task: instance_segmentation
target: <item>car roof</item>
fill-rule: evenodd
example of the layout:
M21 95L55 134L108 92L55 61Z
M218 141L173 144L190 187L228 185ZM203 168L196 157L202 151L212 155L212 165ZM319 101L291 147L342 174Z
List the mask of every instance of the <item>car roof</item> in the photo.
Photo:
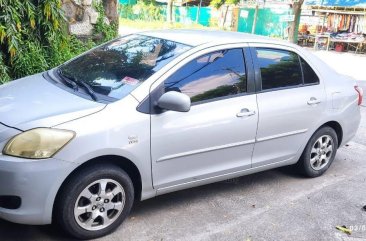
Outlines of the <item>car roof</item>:
M204 44L210 44L214 45L218 43L234 43L253 42L278 43L283 44L287 42L277 40L267 37L252 34L236 32L225 31L215 30L153 30L139 33L139 34L154 37L160 38L173 41L192 46L196 46Z

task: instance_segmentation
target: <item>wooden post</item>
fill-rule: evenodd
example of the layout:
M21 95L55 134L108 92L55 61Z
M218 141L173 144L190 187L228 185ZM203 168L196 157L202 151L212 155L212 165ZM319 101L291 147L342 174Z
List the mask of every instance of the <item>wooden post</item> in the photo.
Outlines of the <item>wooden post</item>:
M197 10L196 19L196 23L199 23L200 12L202 3L202 0L200 0L200 2Z
M250 33L254 34L255 32L256 25L257 21L259 6L258 2L257 1L255 11L253 24L252 27L252 32Z

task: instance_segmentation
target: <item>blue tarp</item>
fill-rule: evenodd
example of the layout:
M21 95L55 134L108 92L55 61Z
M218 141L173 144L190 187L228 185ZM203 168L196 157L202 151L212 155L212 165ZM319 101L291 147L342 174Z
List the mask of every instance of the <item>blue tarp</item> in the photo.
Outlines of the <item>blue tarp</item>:
M332 6L349 7L366 7L366 0L306 0L305 3L306 5L325 6Z

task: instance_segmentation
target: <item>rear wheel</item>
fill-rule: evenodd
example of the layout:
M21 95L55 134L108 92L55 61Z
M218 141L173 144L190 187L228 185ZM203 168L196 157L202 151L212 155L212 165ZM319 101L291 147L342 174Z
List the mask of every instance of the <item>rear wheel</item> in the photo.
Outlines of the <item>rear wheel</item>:
M309 177L317 177L322 175L329 167L333 161L335 157L337 151L338 145L338 140L336 132L330 127L326 126L316 131L309 141L304 151L297 164L297 166L300 172Z
M60 196L55 208L55 212L54 221L58 223L68 234L76 238L83 239L91 239L100 237L109 234L119 226L129 214L134 200L134 191L132 182L129 176L123 170L116 166L110 165L95 165L82 170L76 175L71 178L61 192Z

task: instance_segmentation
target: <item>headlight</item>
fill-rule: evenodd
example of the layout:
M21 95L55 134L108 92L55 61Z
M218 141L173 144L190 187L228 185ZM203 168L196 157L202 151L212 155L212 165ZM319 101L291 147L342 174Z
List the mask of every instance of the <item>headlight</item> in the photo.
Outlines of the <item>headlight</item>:
M12 138L6 145L3 150L3 154L13 156L34 159L39 159L50 158L65 146L68 142L72 140L75 135L73 131L62 130L58 129L44 128L36 128L38 129L33 129L20 134Z

